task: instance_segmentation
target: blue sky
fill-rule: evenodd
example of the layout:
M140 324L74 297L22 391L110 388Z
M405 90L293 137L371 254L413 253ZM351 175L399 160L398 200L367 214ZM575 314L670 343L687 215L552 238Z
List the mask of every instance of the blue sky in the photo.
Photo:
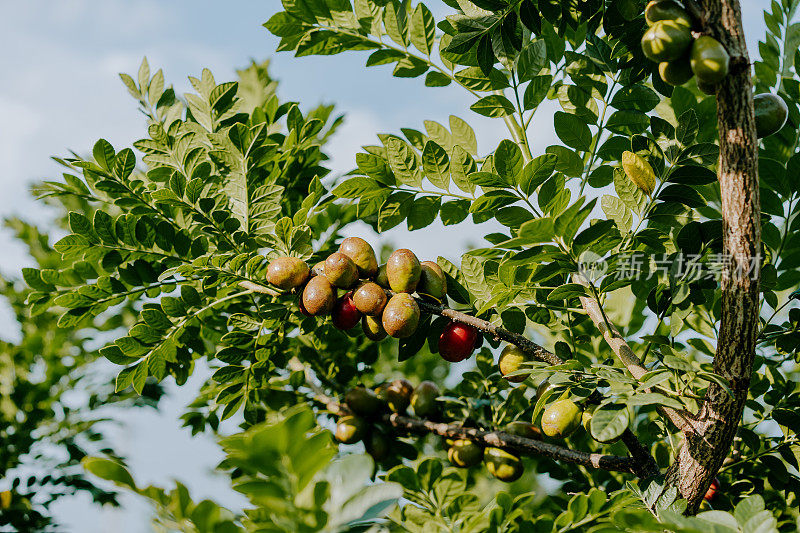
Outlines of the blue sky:
M0 91L0 216L16 215L39 222L47 221L47 212L26 193L32 181L58 178L61 169L48 157L66 154L69 149L84 153L102 136L119 148L145 135L142 118L117 76L118 72L134 73L144 55L153 69L162 68L179 93L188 90L187 75L198 75L203 67L210 67L218 81L233 78L235 69L251 61L272 57L271 75L280 80L280 96L306 104L335 103L348 120L328 148L334 170L341 172L351 168L360 145L375 143L375 132L397 132L401 126L422 129L425 118L446 124L450 113L469 120L477 132L481 151L488 151L507 135L501 121L482 118L467 110L471 100L456 88L426 89L421 80L391 78L390 67L364 68L366 53L298 59L287 53L273 54L277 41L260 25L279 9L279 0L240 0L232 3L207 0L58 0L30 0L5 4L0 23L0 71L2 75ZM208 438L190 438L176 419L189 399L197 378L157 413L131 415L116 436L121 452L129 456L135 473L146 483L167 483L174 477L186 482L199 497L216 496L224 485L209 474L219 457ZM61 503L56 511L71 531L136 533L149 530L147 506L128 498L125 511L99 510L79 498ZM441 226L435 226L409 236L394 230L381 238L413 247L423 257L442 255L454 258L482 234L473 227L450 229L443 240ZM769 6L768 0L744 0L745 22L751 56L757 55L757 41L765 29L760 11ZM9 276L29 261L6 233L0 232L0 272ZM542 113L530 132L535 153L555 141L550 118ZM0 302L0 336L13 339L16 334ZM376 240L364 227L354 227L351 232ZM433 11L443 11L431 0Z

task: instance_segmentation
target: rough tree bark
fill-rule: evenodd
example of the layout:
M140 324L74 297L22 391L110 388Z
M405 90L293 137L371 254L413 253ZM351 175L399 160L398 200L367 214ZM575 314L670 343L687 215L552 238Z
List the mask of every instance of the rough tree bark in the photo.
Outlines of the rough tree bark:
M726 264L721 280L722 302L721 322L713 371L729 380L733 398L721 387L712 383L709 387L700 410L691 428L684 430L684 443L676 463L668 473L668 479L689 502L688 513L696 512L704 494L727 455L742 415L749 388L756 343L759 312L759 275L761 240L759 191L758 186L758 146L755 128L750 65L742 25L739 0L701 0L703 31L719 40L731 54L731 70L729 76L717 87L717 109L720 151L718 178L721 187L724 249Z

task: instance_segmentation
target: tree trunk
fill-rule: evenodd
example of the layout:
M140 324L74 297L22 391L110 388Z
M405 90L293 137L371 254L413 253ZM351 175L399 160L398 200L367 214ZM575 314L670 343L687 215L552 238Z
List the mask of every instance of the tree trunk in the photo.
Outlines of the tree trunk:
M688 512L695 513L707 489L728 453L741 418L748 392L754 357L759 315L759 278L761 239L758 179L758 142L756 136L750 66L742 25L739 0L706 0L701 3L704 10L703 31L719 40L731 54L731 70L729 76L717 87L717 109L720 151L718 177L721 188L725 262L721 283L722 299L721 322L713 371L729 381L733 397L717 384L710 385L692 429L684 432L685 440L676 463L668 474L668 478L689 502Z

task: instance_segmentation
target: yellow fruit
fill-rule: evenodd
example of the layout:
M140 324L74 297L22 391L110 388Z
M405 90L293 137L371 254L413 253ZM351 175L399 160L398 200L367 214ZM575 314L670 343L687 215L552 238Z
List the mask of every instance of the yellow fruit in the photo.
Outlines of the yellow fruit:
M692 70L699 80L707 84L716 84L722 81L727 75L729 71L729 64L730 58L728 53L719 41L709 36L704 36L697 37L692 46L690 60Z
M459 439L454 441L448 452L448 458L451 463L457 467L466 468L478 465L483 457L483 449L479 446L471 441L466 439Z
M378 270L378 265L374 250L370 244L363 239L356 237L348 237L341 242L339 251L350 258L356 265L360 275L365 278L374 276Z
M383 327L380 317L373 317L365 314L362 318L362 330L367 338L373 341L379 341L385 338L387 334Z
M353 416L344 416L339 419L336 427L335 436L338 441L345 444L353 444L361 440L366 435L368 428L366 421L361 418Z
M385 306L382 316L382 324L388 335L397 338L404 338L413 335L418 326L420 318L420 310L418 305L412 296L406 293L398 293L393 296Z
M502 351L498 363L499 370L506 380L516 383L523 382L527 377L527 375L510 376L511 373L524 368L523 365L528 359L524 351L517 346L508 344Z
M647 30L642 38L641 43L642 49L646 57L652 61L657 62L669 61L677 59L684 55L691 43L692 37L690 29L686 26L670 20L662 20L657 22Z
M271 261L268 266L267 271L266 278L269 283L284 290L287 290L298 287L304 283L309 276L309 268L304 261L296 257L280 257Z
M358 279L358 270L356 264L347 256L339 252L334 252L325 260L324 275L334 286L342 288L350 288Z
M391 290L400 293L413 293L416 289L421 277L421 267L417 258L413 252L407 249L400 249L394 251L390 256L387 262L386 269L387 277Z
M498 479L505 482L512 482L520 478L524 470L524 467L520 458L502 449L490 447L485 449L484 454L484 462L489 472Z
M576 430L581 424L582 414L580 407L569 399L563 399L555 402L548 406L542 415L541 427L546 436L552 437L563 438L568 436Z

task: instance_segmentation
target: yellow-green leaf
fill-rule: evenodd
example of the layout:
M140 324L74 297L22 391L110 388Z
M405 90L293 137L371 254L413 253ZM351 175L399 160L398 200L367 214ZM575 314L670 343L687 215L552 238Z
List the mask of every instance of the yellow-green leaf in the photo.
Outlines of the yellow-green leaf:
M656 176L650 164L645 159L630 151L625 151L622 156L622 165L626 174L636 185L640 189L650 196L653 192L656 184Z

